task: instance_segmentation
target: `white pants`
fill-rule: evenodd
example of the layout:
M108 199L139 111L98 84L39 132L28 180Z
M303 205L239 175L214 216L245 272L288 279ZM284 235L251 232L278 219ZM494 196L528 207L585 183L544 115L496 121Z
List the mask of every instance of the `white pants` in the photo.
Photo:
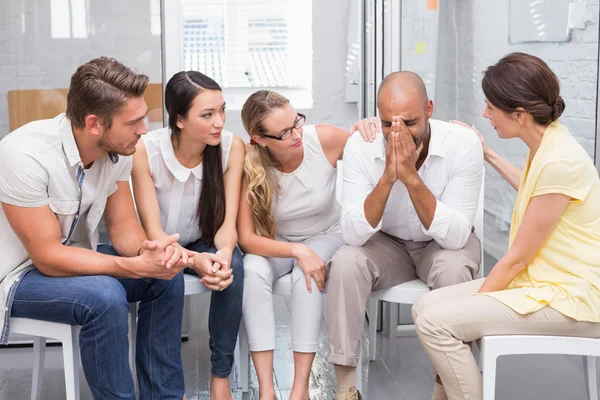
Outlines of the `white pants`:
M249 351L266 351L275 349L275 327L272 292L274 283L278 278L291 272L292 286L291 326L292 348L293 352L312 353L316 352L318 348L320 328L323 317L323 311L324 293L319 290L314 279L311 279L312 294L308 292L304 275L296 260L292 258L267 258L247 253L244 257L244 268L245 272L242 316L249 342ZM303 243L315 252L326 263L331 259L333 255L344 243L342 235L337 233L326 233L306 239Z

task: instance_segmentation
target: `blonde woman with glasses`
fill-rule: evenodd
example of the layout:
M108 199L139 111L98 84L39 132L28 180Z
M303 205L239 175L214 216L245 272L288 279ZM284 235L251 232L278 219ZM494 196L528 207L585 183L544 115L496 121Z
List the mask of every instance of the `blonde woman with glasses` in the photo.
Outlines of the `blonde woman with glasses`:
M288 273L292 274L291 332L295 366L293 386L290 399L309 399L308 385L311 366L318 347L319 335L323 313L323 292L326 282L325 264L344 243L339 226L341 208L336 199L336 162L341 159L348 135L345 130L329 125L305 125L306 117L296 111L285 97L272 91L261 90L250 96L242 108L242 122L252 141L245 162L238 221L239 244L244 251L245 285L243 304L243 320L248 334L249 346L257 373L261 400L275 399L273 380L273 351L275 347L275 327L273 310L272 291L274 281Z

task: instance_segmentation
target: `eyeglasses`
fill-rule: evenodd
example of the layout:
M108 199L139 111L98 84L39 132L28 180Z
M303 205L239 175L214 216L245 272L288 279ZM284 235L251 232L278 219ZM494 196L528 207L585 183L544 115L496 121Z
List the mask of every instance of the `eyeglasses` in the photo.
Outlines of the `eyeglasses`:
M277 140L282 141L286 140L291 137L292 134L294 129L299 130L304 124L306 120L306 116L304 114L298 113L293 127L287 128L281 135L277 136L264 134L263 136Z

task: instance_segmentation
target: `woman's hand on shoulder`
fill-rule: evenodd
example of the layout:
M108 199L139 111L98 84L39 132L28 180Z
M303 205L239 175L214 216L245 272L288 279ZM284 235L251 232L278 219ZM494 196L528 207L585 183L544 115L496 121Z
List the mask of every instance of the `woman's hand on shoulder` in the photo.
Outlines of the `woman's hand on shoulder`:
M350 136L357 132L360 134L365 142L373 142L375 139L377 134L380 130L380 122L378 117L369 117L361 120L355 123L349 130L348 135Z
M476 125L469 125L466 123L460 121L454 120L450 120L449 122L465 127L474 131L478 137L481 142L484 155L488 154L490 150L490 148L487 143L484 137L483 136L475 126Z

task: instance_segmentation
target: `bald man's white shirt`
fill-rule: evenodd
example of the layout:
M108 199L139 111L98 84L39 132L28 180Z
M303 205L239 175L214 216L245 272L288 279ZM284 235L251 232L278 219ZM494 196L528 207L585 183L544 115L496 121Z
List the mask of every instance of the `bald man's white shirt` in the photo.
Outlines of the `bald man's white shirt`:
M434 217L429 229L425 229L418 216L405 185L398 181L393 186L380 223L373 228L365 218L364 207L365 200L374 189L384 172L386 160L386 141L382 133L378 132L374 143L365 142L358 134L349 139L344 152L342 196L342 212L341 223L343 236L347 243L354 246L361 246L378 230L404 240L421 241L435 240L445 249L456 250L464 247L472 231L472 227L478 203L482 179L484 159L480 140L472 130L456 124L430 119L431 135L428 154L418 173L424 183L437 200Z

